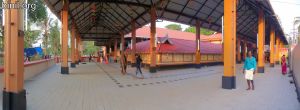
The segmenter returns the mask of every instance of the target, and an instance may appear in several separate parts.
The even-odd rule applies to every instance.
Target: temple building
[[[156,38],[155,43],[156,41],[156,61],[158,67],[162,66],[179,65],[189,65],[195,63],[196,42],[196,38],[194,33],[186,32],[179,31],[161,28],[156,28]],[[214,64],[223,62],[222,36],[223,35],[219,33],[215,33],[215,34],[207,36],[202,34],[200,38],[201,39],[200,48],[201,60],[201,64]],[[150,32],[150,27],[144,26],[136,31],[136,37],[137,41],[136,46],[136,53],[140,54],[143,60],[143,64],[149,65],[150,63],[149,57],[150,47],[150,42],[149,38]],[[130,55],[131,49],[131,34],[127,34],[125,38],[127,42],[127,46],[126,53]],[[133,59],[128,55],[127,61],[132,62]]]

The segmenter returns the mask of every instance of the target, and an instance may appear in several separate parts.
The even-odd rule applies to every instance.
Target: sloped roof
[[[201,27],[207,28],[218,32],[222,32],[222,17],[224,14],[224,0],[44,0],[44,1],[51,11],[59,18],[65,2],[70,4],[67,6],[69,13],[69,26],[71,29],[71,23],[77,24],[76,25],[78,32],[83,40],[91,39],[92,40],[101,40],[104,42],[106,41],[102,39],[116,38],[120,38],[120,32],[127,34],[132,30],[131,24],[134,19],[136,27],[141,27],[150,22],[151,15],[150,14],[151,7],[155,6],[157,18],[164,20],[173,21],[184,24],[195,26],[196,19],[201,21]],[[239,0],[237,7],[237,29],[236,29],[238,36],[256,43],[257,33],[258,10],[262,9],[265,13],[266,20],[275,26],[276,32],[278,32],[280,39],[287,43],[287,41],[283,32],[280,24],[274,12],[269,0]],[[92,10],[92,6],[96,6],[96,10]],[[266,37],[266,42],[269,42],[269,37]],[[91,19],[96,17],[95,23]],[[265,30],[270,30],[267,26]]]
[[[195,40],[196,38],[196,34],[190,32],[186,32],[174,30],[163,28],[158,28],[157,26],[156,31],[156,36],[159,37],[169,36],[169,38],[181,39],[188,40]],[[148,26],[144,26],[136,30],[136,37],[143,38],[150,38],[150,27]],[[222,40],[222,34],[220,33],[216,33],[218,34],[208,35],[210,36],[204,35],[200,35],[200,39],[203,41],[216,40]],[[131,37],[131,33],[130,33],[126,35],[125,34],[125,38]]]
[[[172,44],[166,43],[158,43],[156,48],[158,53],[195,53],[196,48],[196,44],[195,40],[188,40],[172,38],[169,38],[170,41],[172,41]],[[200,49],[201,53],[210,54],[222,54],[223,50],[222,49],[222,45],[220,44],[216,44],[208,42],[201,42],[200,45]],[[146,41],[140,42],[136,44],[136,52],[147,53],[150,51],[150,41],[148,40]],[[129,47],[126,51],[130,51]],[[160,37],[157,39],[161,39]]]

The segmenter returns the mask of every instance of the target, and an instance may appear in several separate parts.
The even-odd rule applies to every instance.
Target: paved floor
[[[289,84],[290,77],[280,75],[280,67],[270,68],[266,68],[266,74],[257,74],[255,77],[256,90],[252,91],[246,91],[246,85],[241,72],[241,65],[238,66],[237,73],[237,89],[231,90],[227,90],[221,89],[221,81],[223,66],[218,66],[204,67],[200,69],[192,69],[194,68],[162,71],[154,75],[146,72],[148,71],[144,69],[145,79],[141,79],[133,77],[135,72],[133,68],[128,69],[129,75],[121,75],[118,64],[102,64],[88,63],[86,64],[80,64],[76,69],[70,69],[71,75],[63,75],[59,74],[60,69],[59,64],[38,76],[30,80],[25,83],[27,94],[28,110],[208,110],[295,110],[300,110],[300,103],[297,102],[294,84]]]

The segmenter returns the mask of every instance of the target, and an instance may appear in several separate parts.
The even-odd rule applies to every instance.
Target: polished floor
[[[226,90],[221,88],[221,81],[223,66],[216,66],[204,67],[200,69],[189,68],[183,69],[176,69],[160,71],[154,74],[148,73],[147,69],[143,71],[146,79],[140,79],[141,76],[135,77],[135,68],[128,68],[128,75],[121,75],[118,64],[104,64],[89,63],[77,65],[77,68],[70,68],[70,75],[60,75],[60,65],[57,65],[45,72],[30,80],[26,81],[25,85],[27,92],[27,110],[300,110],[300,103],[296,100],[295,86],[289,83],[292,78],[280,75],[280,67],[270,68],[266,66],[266,73],[262,74],[256,74],[255,79],[256,90],[252,91],[246,91],[246,84],[241,71],[241,65],[238,65],[237,72],[237,88],[232,90]]]

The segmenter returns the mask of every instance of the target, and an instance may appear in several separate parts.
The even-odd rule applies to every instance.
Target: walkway
[[[280,75],[280,67],[272,69],[266,67],[266,74],[257,74],[255,82],[256,86],[256,91],[246,91],[246,85],[242,75],[240,73],[241,69],[241,65],[238,66],[237,83],[237,89],[231,90],[221,89],[221,79],[223,68],[222,66],[205,67],[200,69],[183,69],[163,71],[159,71],[157,75],[153,76],[149,73],[146,73],[146,79],[139,79],[135,78],[131,75],[121,75],[118,68],[119,66],[115,64],[106,65],[104,64],[86,63],[88,64],[81,64],[75,69],[70,69],[70,75],[59,75],[60,69],[59,65],[52,68],[31,80],[25,82],[27,93],[28,110],[207,110],[205,109],[214,110],[300,110],[300,105],[297,101],[294,85],[289,83],[290,77]],[[129,73],[133,74],[134,68],[129,68]]]

